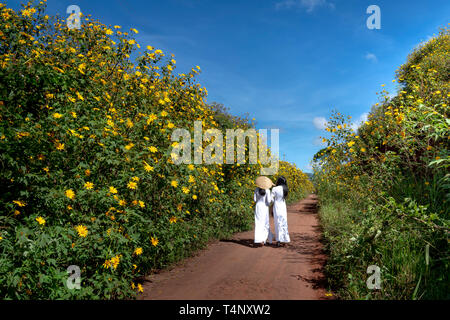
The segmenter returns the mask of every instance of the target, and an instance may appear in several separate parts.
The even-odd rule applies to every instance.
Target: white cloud
[[[334,9],[335,5],[332,3],[330,3],[326,0],[283,0],[283,1],[276,3],[276,9],[285,9],[283,8],[289,9],[295,7],[301,8],[305,8],[307,13],[311,13],[317,7],[321,7],[325,6]]]
[[[353,123],[351,127],[353,130],[354,131],[356,132],[359,127],[360,127],[363,122],[367,121],[368,115],[368,113],[363,113],[356,122]]]
[[[379,61],[378,60],[375,54],[371,53],[367,53],[365,57],[368,60],[375,62]]]
[[[315,127],[316,128],[320,130],[324,130],[326,128],[327,124],[327,122],[325,118],[323,117],[316,117],[313,119],[313,123]]]

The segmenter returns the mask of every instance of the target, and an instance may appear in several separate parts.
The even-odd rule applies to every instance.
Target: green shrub
[[[329,119],[327,130],[332,135],[326,140],[329,145],[315,155],[314,183],[321,198],[322,206],[321,216],[331,258],[327,267],[331,283],[343,298],[410,299],[422,298],[449,299],[449,205],[449,180],[448,167],[449,159],[448,115],[450,96],[449,85],[450,37],[448,28],[443,28],[439,35],[416,48],[397,72],[398,94],[392,99],[384,89],[381,93],[380,102],[373,106],[366,122],[359,127],[357,132],[351,131],[351,119],[337,112]],[[365,282],[367,278],[366,268],[373,264],[381,267],[383,278],[383,289],[379,291],[368,290]],[[425,262],[425,250],[428,254],[429,264]]]

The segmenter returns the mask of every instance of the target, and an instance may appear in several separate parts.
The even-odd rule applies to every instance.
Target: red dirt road
[[[239,299],[258,300],[265,300],[328,299],[325,295],[326,291],[323,286],[324,278],[322,271],[326,258],[322,251],[322,246],[319,241],[321,236],[317,214],[317,199],[315,195],[310,195],[305,199],[295,204],[288,206],[288,225],[291,242],[285,248],[267,245],[260,248],[253,247],[253,231],[244,232],[235,234],[230,240],[222,240],[211,244],[195,256],[168,270],[147,277],[148,281],[144,282],[144,292],[139,299],[174,300],[235,300]],[[274,231],[273,222],[271,220],[271,230]]]

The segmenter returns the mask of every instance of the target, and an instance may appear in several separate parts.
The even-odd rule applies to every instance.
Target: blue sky
[[[426,40],[450,22],[450,1],[438,0],[433,1],[325,0],[138,0],[133,1],[117,0],[102,1],[92,0],[48,0],[48,13],[64,16],[68,5],[77,4],[84,14],[91,14],[105,24],[118,25],[139,30],[137,40],[142,46],[151,45],[168,53],[175,54],[178,73],[186,72],[198,64],[203,69],[198,81],[209,91],[208,102],[219,102],[230,108],[233,114],[240,115],[247,112],[257,120],[257,128],[280,128],[280,156],[306,171],[310,171],[309,164],[312,157],[322,146],[318,137],[326,133],[321,128],[324,119],[330,116],[331,110],[336,109],[356,120],[364,116],[377,101],[376,92],[381,91],[381,84],[385,84],[388,91],[395,92],[395,85],[391,81],[394,77],[395,71],[405,60],[409,52],[420,42]],[[374,4],[381,8],[381,30],[370,30],[366,27],[367,7]],[[21,1],[7,0],[7,5],[16,9]]]

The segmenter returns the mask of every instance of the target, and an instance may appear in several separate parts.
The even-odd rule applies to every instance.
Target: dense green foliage
[[[329,121],[327,129],[331,136],[324,139],[329,145],[315,155],[315,169],[314,178],[321,200],[321,217],[330,255],[327,272],[331,284],[341,298],[366,299],[450,299],[449,223],[450,177],[448,170],[450,161],[449,152],[449,121],[450,35],[448,29],[442,29],[439,35],[417,47],[409,56],[407,62],[397,70],[398,94],[391,99],[385,90],[381,91],[380,102],[373,106],[366,122],[361,125],[356,134],[351,128],[351,119],[335,112]],[[369,276],[366,272],[369,265],[377,265],[381,270],[382,290],[369,290],[366,285],[366,280]]]

